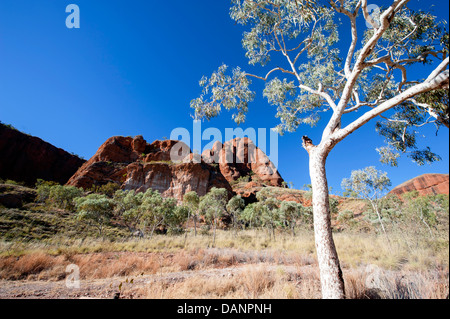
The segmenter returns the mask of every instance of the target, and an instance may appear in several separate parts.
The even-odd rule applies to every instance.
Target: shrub
[[[73,186],[66,186],[56,185],[50,187],[50,189],[47,201],[52,205],[58,208],[66,210],[72,210],[75,208],[75,204],[73,200],[78,197],[82,196],[83,192],[82,189],[77,188]]]
[[[120,187],[117,183],[113,182],[109,182],[109,183],[99,186],[94,186],[90,189],[95,193],[107,195],[109,198],[113,198],[114,194],[115,196],[116,191],[120,189]]]
[[[77,213],[76,218],[80,220],[86,220],[94,223],[99,231],[99,235],[102,235],[103,228],[110,220],[113,215],[114,201],[110,199],[105,195],[101,194],[91,194],[85,197],[79,197],[74,200]]]

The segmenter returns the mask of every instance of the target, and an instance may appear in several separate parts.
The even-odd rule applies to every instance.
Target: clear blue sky
[[[13,125],[20,130],[43,139],[59,147],[89,159],[107,138],[116,135],[142,135],[149,142],[169,136],[173,128],[186,127],[192,132],[190,101],[200,93],[198,82],[203,75],[209,75],[222,63],[250,70],[241,45],[242,26],[236,26],[229,16],[230,1],[212,0],[181,1],[97,0],[0,0],[0,121]],[[341,191],[340,182],[345,177],[349,177],[352,170],[372,165],[387,171],[394,185],[424,173],[448,173],[449,155],[449,131],[442,127],[437,137],[432,126],[424,130],[420,145],[430,145],[442,158],[441,162],[419,167],[406,157],[400,159],[397,169],[380,164],[375,148],[383,145],[383,139],[375,133],[373,121],[339,144],[330,154],[327,165],[328,179],[333,193]],[[284,179],[298,188],[309,182],[307,153],[301,148],[301,135],[309,135],[315,142],[320,138],[321,122],[318,130],[302,127],[295,133],[289,133],[279,138],[279,170]],[[251,106],[247,122],[241,127],[268,128],[276,126],[275,111],[260,95]],[[81,10],[81,29],[69,29],[65,27],[66,5],[76,3]],[[428,10],[434,3],[441,18],[448,21],[448,1],[434,1],[412,0],[412,6]],[[236,127],[229,114],[225,111],[219,118],[203,123],[203,128],[216,127],[223,131],[227,127]],[[345,42],[349,35],[341,34]]]

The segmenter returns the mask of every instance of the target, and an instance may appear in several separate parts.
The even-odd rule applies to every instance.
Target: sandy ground
[[[116,277],[104,279],[80,280],[80,288],[67,288],[65,280],[57,281],[40,281],[20,280],[16,281],[4,280],[0,280],[0,299],[80,299],[89,298],[112,299],[118,297],[119,290],[119,286],[122,282],[122,289],[121,298],[138,298],[131,290],[126,288],[132,286],[134,292],[140,288],[145,288],[156,282],[173,283],[179,282],[194,276],[206,278],[217,277],[229,277],[238,276],[240,272],[255,265],[248,264],[225,268],[187,271],[166,273],[133,277]],[[297,267],[284,265],[282,267],[285,272],[294,272],[299,271]],[[280,265],[269,265],[267,269],[275,269],[280,268]],[[133,284],[128,282],[133,278]]]

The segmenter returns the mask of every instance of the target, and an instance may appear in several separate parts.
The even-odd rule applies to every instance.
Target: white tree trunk
[[[341,299],[345,298],[345,291],[342,271],[340,265],[336,249],[332,235],[328,188],[325,167],[327,152],[320,151],[317,149],[310,149],[310,159],[309,168],[312,186],[313,199],[312,197],[313,207],[315,242],[320,273],[322,293],[322,298],[327,299]]]

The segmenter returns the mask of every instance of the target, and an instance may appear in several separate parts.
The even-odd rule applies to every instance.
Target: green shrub
[[[66,210],[73,210],[75,207],[74,199],[83,195],[83,190],[72,186],[66,186],[56,185],[54,186],[50,186],[48,196],[46,202],[55,207]],[[43,189],[43,196],[47,190]],[[39,190],[38,195],[39,197]]]
[[[105,195],[101,194],[91,194],[85,197],[79,197],[74,200],[75,205],[77,212],[76,218],[79,220],[86,220],[94,223],[99,231],[99,234],[101,237],[104,226],[108,224],[113,215],[114,201],[110,199]]]
[[[109,182],[109,183],[99,186],[97,186],[93,185],[91,189],[94,193],[107,195],[110,198],[114,197],[114,195],[116,192],[116,191],[120,189],[120,187],[117,183],[113,182]]]

